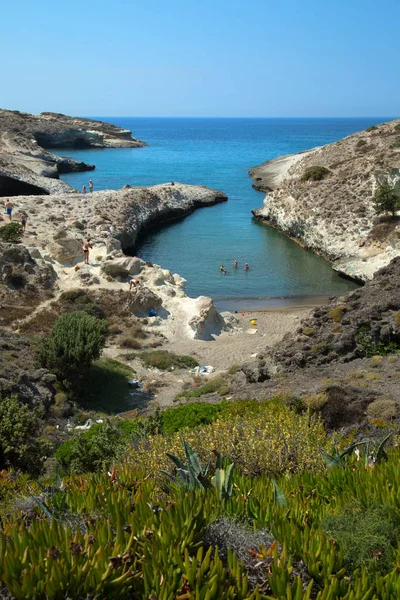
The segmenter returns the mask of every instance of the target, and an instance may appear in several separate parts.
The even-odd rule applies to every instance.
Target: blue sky
[[[3,0],[1,12],[2,30],[0,37],[1,74],[0,107],[36,113],[47,110],[79,115],[118,116],[301,116],[399,116],[400,86],[400,2],[396,0],[302,0],[111,0],[69,0],[68,4],[40,0]]]

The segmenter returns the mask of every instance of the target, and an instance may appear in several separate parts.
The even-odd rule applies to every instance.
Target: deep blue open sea
[[[305,250],[278,232],[255,221],[250,211],[262,205],[264,194],[253,190],[248,174],[249,168],[277,156],[301,151],[336,140],[389,118],[281,119],[247,118],[104,118],[100,119],[131,130],[134,136],[147,142],[149,146],[139,149],[63,150],[56,152],[96,165],[95,172],[67,174],[62,179],[79,189],[92,178],[96,189],[117,189],[126,184],[139,186],[174,181],[204,185],[224,191],[229,197],[228,202],[198,210],[183,220],[150,233],[138,249],[139,256],[180,274],[188,280],[187,291],[190,296],[210,295],[221,307],[241,304],[259,306],[277,302],[269,299],[339,295],[356,286],[334,273],[326,261]],[[218,268],[223,263],[229,273],[224,277]],[[239,261],[239,268],[234,270],[232,263],[235,258]],[[244,262],[249,262],[250,270],[244,273]]]

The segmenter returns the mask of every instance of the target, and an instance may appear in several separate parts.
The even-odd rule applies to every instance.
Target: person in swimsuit
[[[9,201],[5,203],[5,207],[7,215],[9,216],[9,220],[12,221],[12,214],[13,206],[14,206],[12,202],[10,201]]]
[[[248,263],[245,263],[244,268],[245,271],[249,270],[249,266]]]
[[[140,284],[140,281],[138,279],[134,279],[129,282],[129,288],[130,292],[133,288],[137,288]]]
[[[92,180],[89,180],[89,190],[91,194],[93,191],[93,184]]]
[[[20,215],[20,219],[23,233],[26,229],[27,218],[28,218],[26,213],[25,212],[21,212]]]
[[[84,262],[85,264],[89,264],[89,249],[92,248],[92,244],[91,243],[90,238],[88,238],[87,241],[83,242],[82,247],[84,258]]]
[[[237,268],[238,266],[238,261],[235,259],[233,263],[234,267]]]
[[[86,187],[85,184],[82,188],[82,194],[85,195],[87,190],[86,191]]]

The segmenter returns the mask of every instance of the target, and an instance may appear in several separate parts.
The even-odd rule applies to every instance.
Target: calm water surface
[[[259,223],[253,218],[250,211],[262,205],[265,195],[252,189],[248,173],[250,167],[281,155],[297,152],[328,143],[385,120],[380,118],[317,119],[273,119],[107,118],[101,119],[131,130],[134,136],[147,142],[148,146],[141,149],[69,150],[56,152],[97,165],[93,173],[75,173],[62,176],[65,181],[79,189],[92,178],[96,189],[117,189],[125,185],[150,185],[173,181],[204,185],[222,190],[229,196],[228,202],[208,208],[200,209],[185,219],[150,233],[142,242],[138,250],[139,256],[180,274],[188,280],[187,291],[190,296],[209,295],[222,307],[238,304],[257,306],[274,303],[274,299],[339,295],[353,289],[355,285],[334,273],[326,261],[301,248],[278,232]],[[229,273],[225,277],[218,270],[223,263]],[[235,257],[240,262],[237,270],[232,267]],[[249,262],[250,270],[245,272],[242,265]]]

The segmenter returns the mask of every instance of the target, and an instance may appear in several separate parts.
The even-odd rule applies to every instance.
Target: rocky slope
[[[256,217],[286,234],[334,263],[332,267],[350,277],[364,281],[372,278],[374,273],[400,253],[400,242],[398,238],[398,225],[396,221],[388,222],[375,216],[372,200],[378,182],[388,182],[400,191],[400,119],[352,135],[337,142],[302,153],[278,158],[250,170],[250,176],[255,180],[254,187],[267,193],[263,207],[252,212]],[[303,178],[308,169],[315,166],[328,168],[326,175],[319,181]]]
[[[91,170],[96,167],[69,158],[56,156],[45,148],[134,148],[143,147],[145,143],[132,137],[131,131],[102,122],[88,119],[69,117],[65,115],[53,113],[42,113],[38,115],[32,115],[18,111],[0,110],[0,196],[7,196],[25,194],[45,194],[64,193],[73,190],[68,185],[58,179],[60,173]]]

